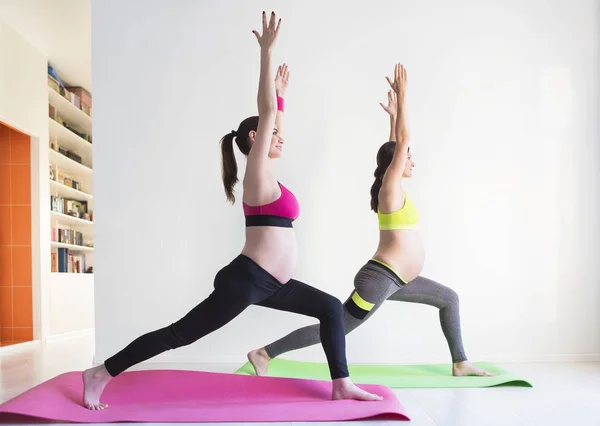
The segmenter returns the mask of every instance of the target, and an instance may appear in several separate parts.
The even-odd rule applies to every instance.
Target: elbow
[[[408,135],[404,133],[401,133],[397,135],[397,143],[403,146],[408,146],[409,142],[409,137]]]

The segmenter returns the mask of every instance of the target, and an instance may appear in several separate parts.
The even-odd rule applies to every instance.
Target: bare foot
[[[91,410],[103,410],[109,406],[106,404],[100,403],[100,397],[106,385],[112,378],[103,365],[94,367],[84,371],[82,375],[83,376],[84,390],[84,406]]]
[[[268,376],[268,365],[271,358],[269,357],[264,348],[260,348],[262,349],[257,349],[250,352],[247,355],[249,361],[253,366],[257,376]]]
[[[486,371],[480,368],[475,366],[468,361],[462,361],[464,362],[454,363],[453,366],[453,376],[484,376],[488,377],[491,376],[495,376],[495,374]]]
[[[332,399],[335,400],[350,399],[354,399],[364,401],[378,401],[383,399],[380,395],[372,394],[358,387],[351,381],[349,377],[339,379],[333,379],[333,386]]]

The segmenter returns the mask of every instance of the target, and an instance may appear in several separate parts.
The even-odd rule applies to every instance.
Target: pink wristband
[[[278,96],[277,97],[277,101],[278,111],[280,111],[284,112],[284,99],[282,97]]]

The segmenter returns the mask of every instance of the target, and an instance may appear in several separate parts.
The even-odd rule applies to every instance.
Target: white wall
[[[0,0],[0,18],[13,28],[34,47],[45,55],[61,78],[73,85],[80,85],[91,92],[91,43],[90,0]],[[65,26],[65,16],[69,17],[69,24]]]
[[[33,46],[15,29],[0,20],[0,120],[32,136],[32,223],[34,319],[35,339],[41,339],[66,333],[89,329],[94,326],[93,297],[93,280],[89,277],[72,277],[61,274],[50,274],[50,231],[48,161],[48,106],[47,59],[45,55]]]
[[[43,54],[34,48],[16,31],[0,20],[0,121],[5,123],[32,137],[31,142],[32,222],[32,289],[34,309],[34,338],[38,340],[49,333],[50,305],[49,301],[50,291],[43,278],[49,275],[49,265],[40,260],[50,258],[50,246],[41,242],[49,240],[40,230],[49,229],[50,219],[48,214],[40,214],[39,206],[48,206],[48,174],[40,175],[41,166],[47,171],[48,157],[47,149],[48,143],[48,110],[46,82],[46,60]]]
[[[339,3],[179,1],[176,6],[163,1],[102,1],[92,3],[96,222],[96,357],[100,362],[143,333],[176,321],[211,292],[215,273],[238,254],[243,244],[244,226],[241,205],[226,205],[220,177],[219,138],[256,110],[259,50],[251,29],[260,29],[260,12],[275,7],[284,21],[275,60],[291,65],[291,85],[287,96],[286,151],[276,174],[295,193],[301,202],[301,215],[295,226],[301,251],[296,277],[345,300],[356,272],[375,251],[378,236],[376,216],[369,211],[369,193],[377,148],[388,138],[388,119],[379,105],[388,89],[384,76],[392,74],[394,62],[401,61],[408,67],[413,156],[417,165],[408,189],[421,214],[421,232],[429,254],[423,274],[454,288],[461,296],[464,339],[470,359],[509,360],[591,359],[600,355],[600,270],[593,261],[599,249],[598,141],[598,1],[547,1],[427,2],[379,2],[375,5]],[[350,362],[445,362],[450,359],[434,308],[389,302],[370,321],[347,337]],[[253,306],[222,329],[191,346],[160,355],[152,361],[244,362],[246,352],[313,320]],[[320,346],[286,355],[298,359],[325,360]]]

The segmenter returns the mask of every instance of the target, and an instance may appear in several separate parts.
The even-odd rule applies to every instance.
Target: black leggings
[[[320,337],[327,359],[332,379],[349,377],[345,349],[345,336],[342,304],[340,300],[322,291],[293,279],[283,285],[276,279],[247,256],[240,255],[217,273],[214,282],[214,291],[204,300],[179,320],[166,327],[144,334],[133,341],[121,351],[106,360],[104,364],[110,375],[114,377],[136,364],[169,350],[188,345],[224,326],[251,305],[257,305],[278,310],[296,313],[316,318],[320,321]]]

